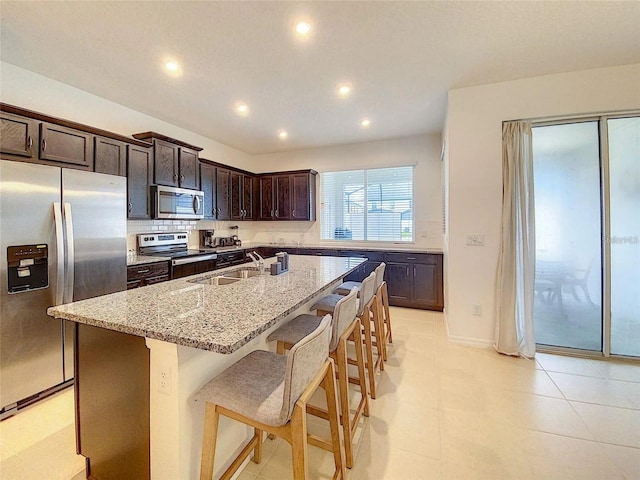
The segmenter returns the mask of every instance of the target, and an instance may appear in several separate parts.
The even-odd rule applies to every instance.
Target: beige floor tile
[[[603,378],[605,376],[587,359],[541,353],[536,353],[536,360],[547,372],[556,372]]]
[[[257,464],[252,461],[248,462],[243,471],[243,473],[251,474],[256,475],[264,466],[269,460],[275,451],[279,443],[283,441],[282,439],[276,437],[272,440],[266,439],[263,445],[262,452],[262,456],[260,464]]]
[[[625,476],[626,480],[640,480],[640,449],[605,444],[603,446],[604,450],[615,466]]]
[[[503,424],[545,432],[585,439],[594,440],[593,436],[582,420],[568,402],[564,399],[550,397],[494,388],[480,383],[470,383],[449,377],[442,377],[441,382],[441,404],[443,410],[461,411],[485,416],[498,424]]]
[[[481,362],[477,362],[479,370],[477,374],[478,381],[495,388],[558,398],[563,398],[562,393],[554,383],[547,372],[533,368],[523,368],[514,365],[498,364],[493,364],[491,367],[483,366]]]
[[[42,480],[43,478],[47,478],[44,473],[37,470],[30,466],[29,462],[17,456],[10,456],[2,461],[0,464],[0,478],[4,480]]]
[[[438,480],[442,478],[440,462],[411,452],[393,447],[388,444],[376,445],[367,446],[363,445],[357,461],[349,476],[350,480],[395,480]]]
[[[549,375],[568,400],[627,408],[639,408],[636,404],[635,396],[640,396],[640,384],[636,383],[589,377],[559,373],[549,372]]]
[[[274,453],[259,471],[257,476],[269,480],[284,480],[293,479],[292,460],[291,446],[286,442],[280,442],[276,448]],[[308,446],[309,477],[317,480],[332,479],[335,469],[334,459],[332,453],[313,446]]]
[[[614,360],[597,360],[589,359],[590,363],[607,378],[614,380],[618,380],[632,382],[640,383],[640,362],[626,362]]]
[[[592,404],[577,402],[571,402],[574,407],[589,429],[594,435],[596,440],[602,442],[631,447],[640,448],[640,411],[636,410],[614,407]]]
[[[6,460],[5,459],[17,454],[17,452],[9,446],[5,444],[2,440],[2,438],[0,438],[0,461]]]

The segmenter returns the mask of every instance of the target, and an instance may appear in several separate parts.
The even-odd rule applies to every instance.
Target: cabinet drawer
[[[145,281],[146,284],[149,285],[162,282],[167,281],[169,280],[169,276],[170,275],[166,274],[165,275],[161,275],[148,278]]]
[[[430,264],[434,265],[438,263],[438,255],[434,254],[419,253],[401,252],[395,252],[391,253],[385,253],[385,262],[409,263]]]
[[[137,265],[138,266],[129,266],[127,269],[127,280],[129,281],[145,279],[148,279],[165,275],[169,276],[169,267],[168,262],[157,262],[157,263]]]

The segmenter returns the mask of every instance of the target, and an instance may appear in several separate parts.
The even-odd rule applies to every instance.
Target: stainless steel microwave
[[[203,209],[204,201],[204,193],[200,191],[163,186],[151,186],[152,198],[152,211],[154,219],[186,219],[188,220],[205,218]]]

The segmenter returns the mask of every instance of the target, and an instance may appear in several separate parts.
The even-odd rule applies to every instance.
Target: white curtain
[[[503,123],[503,198],[501,242],[497,276],[496,295],[496,331],[494,348],[500,353],[531,358],[535,355],[535,343],[533,319],[533,302],[535,275],[535,248],[533,162],[531,122],[516,121]]]

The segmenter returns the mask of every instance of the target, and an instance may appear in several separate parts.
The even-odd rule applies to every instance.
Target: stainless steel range
[[[139,251],[140,255],[149,255],[170,257],[172,267],[184,265],[192,263],[214,260],[217,258],[217,254],[207,250],[188,248],[188,236],[187,232],[175,232],[171,233],[164,233],[142,234],[137,235]]]

